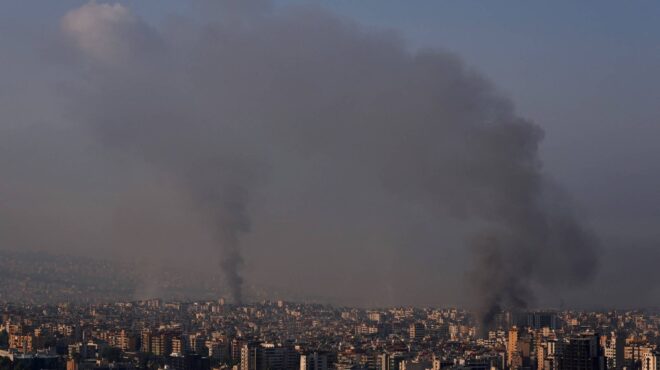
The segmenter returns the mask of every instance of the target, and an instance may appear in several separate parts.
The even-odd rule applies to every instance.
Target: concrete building
[[[586,335],[569,338],[567,343],[564,344],[559,364],[559,370],[605,370],[605,364],[604,357],[600,350],[598,336],[594,335]]]

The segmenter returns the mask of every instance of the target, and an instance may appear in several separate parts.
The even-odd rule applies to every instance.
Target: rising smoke
[[[489,325],[494,314],[503,308],[520,309],[534,303],[535,287],[559,287],[584,281],[594,272],[596,243],[575,214],[568,198],[544,176],[537,150],[543,134],[537,125],[517,115],[511,102],[454,55],[439,51],[410,51],[395,33],[366,31],[352,23],[315,8],[295,7],[275,12],[267,6],[250,8],[210,7],[206,22],[178,17],[155,28],[121,5],[90,3],[67,13],[60,23],[68,50],[76,54],[68,69],[66,87],[67,113],[111,153],[131,156],[171,176],[193,206],[200,223],[212,231],[222,256],[220,265],[234,301],[242,301],[242,242],[251,232],[254,217],[268,212],[259,206],[267,203],[295,221],[285,233],[293,244],[297,236],[310,232],[301,225],[322,224],[326,218],[345,228],[326,232],[335,235],[369,234],[382,229],[384,235],[405,235],[411,209],[421,209],[440,230],[445,222],[459,222],[467,229],[466,245],[476,260],[469,272],[485,327]],[[317,205],[312,213],[287,208],[299,198]],[[430,254],[437,244],[427,241],[409,253]],[[369,243],[363,236],[348,243],[355,252]],[[301,249],[329,248],[322,244],[301,246]],[[182,253],[194,253],[194,246],[185,246]],[[271,198],[271,203],[253,200]]]

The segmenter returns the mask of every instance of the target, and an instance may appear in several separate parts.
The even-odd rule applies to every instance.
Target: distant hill
[[[0,302],[31,302],[35,303],[70,302],[99,302],[158,297],[173,299],[193,298],[198,299],[204,298],[215,299],[222,295],[222,282],[210,273],[180,271],[173,267],[145,270],[135,263],[123,263],[116,261],[86,257],[45,253],[41,252],[4,250],[0,249]]]

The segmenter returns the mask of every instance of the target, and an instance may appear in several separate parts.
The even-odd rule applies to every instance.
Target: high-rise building
[[[210,362],[208,358],[200,356],[196,354],[192,354],[184,355],[176,354],[167,357],[167,363],[170,369],[175,370],[210,370]]]
[[[279,346],[262,344],[264,348],[264,355],[265,369],[297,370],[300,366],[300,355],[291,342],[287,342],[282,345],[277,345]]]
[[[213,359],[222,361],[226,360],[230,358],[230,353],[228,345],[224,342],[220,340],[207,340],[205,345],[208,351],[208,357]]]
[[[300,356],[300,370],[328,370],[329,366],[328,365],[328,355],[325,353],[314,352],[306,354]]]
[[[378,311],[369,311],[367,315],[369,320],[371,321],[380,322],[382,318],[382,314]]]
[[[185,352],[185,346],[183,340],[179,337],[175,337],[171,339],[171,353],[182,354]]]
[[[523,335],[519,335],[518,339],[517,348],[517,352],[519,359],[518,367],[523,368],[531,368],[532,364],[532,355],[533,341],[531,336],[528,332]]]
[[[252,342],[243,345],[241,352],[241,362],[240,366],[241,370],[300,370],[300,355],[290,343],[283,345],[276,345],[272,343],[260,343]]]
[[[384,353],[379,355],[379,362],[377,370],[391,370],[390,363],[390,355],[386,353]]]
[[[119,348],[125,351],[135,351],[137,348],[137,341],[135,336],[125,330],[121,330],[117,338]]]
[[[556,355],[556,346],[557,342],[556,339],[550,339],[544,338],[538,340],[536,344],[536,352],[537,370],[556,370],[557,366]]]
[[[557,329],[559,326],[559,320],[554,312],[545,312],[520,312],[511,314],[513,321],[514,325],[520,328],[528,327],[537,330],[546,327],[552,329]]]
[[[509,329],[507,341],[507,366],[510,368],[517,368],[516,364],[517,366],[518,351],[517,347],[518,343],[518,329],[515,325]]]
[[[237,363],[242,362],[242,354],[243,346],[248,343],[243,340],[236,338],[234,338],[230,343],[230,355],[232,362]]]
[[[261,353],[259,343],[250,342],[242,345],[240,353],[240,370],[258,370],[259,368],[258,364],[261,362]]]
[[[596,335],[585,335],[569,338],[568,343],[564,343],[561,356],[559,360],[559,370],[605,370],[605,362],[599,346],[599,337]]]
[[[653,347],[647,345],[635,343],[632,343],[624,347],[624,366],[628,369],[655,370],[656,359]]]
[[[151,336],[151,348],[150,352],[158,356],[169,356],[172,352],[172,344],[173,334],[168,332],[163,332],[159,334]]]
[[[141,334],[141,344],[140,348],[141,352],[143,352],[147,353],[151,352],[152,334],[149,330],[144,330]]]
[[[611,370],[615,370],[622,364],[618,364],[617,357],[617,342],[620,342],[622,340],[617,340],[617,337],[615,333],[611,333],[609,336],[605,336],[604,339],[601,339],[601,345],[603,348],[603,353],[605,360],[605,365],[606,369]]]
[[[436,357],[434,353],[432,360],[432,370],[441,370],[441,366],[442,362],[441,363],[441,358]]]
[[[408,358],[408,356],[398,353],[391,354],[387,353],[383,353],[378,356],[378,360],[377,369],[380,370],[400,370],[400,366],[402,362]]]
[[[557,329],[559,326],[559,321],[556,314],[552,312],[534,312],[529,314],[529,326],[536,330],[543,328]]]
[[[425,335],[425,328],[424,324],[420,323],[414,323],[409,326],[409,333],[410,339],[419,340],[423,339]]]

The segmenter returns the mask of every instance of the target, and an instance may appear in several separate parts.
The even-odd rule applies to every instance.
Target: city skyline
[[[484,328],[472,312],[454,308],[399,308],[362,309],[316,304],[301,304],[281,300],[239,305],[227,304],[224,299],[204,301],[172,301],[150,299],[97,304],[68,303],[45,305],[1,304],[3,322],[0,326],[0,368],[5,369],[151,369],[202,370],[220,369],[245,370],[413,370],[500,370],[608,370],[625,369],[652,370],[657,369],[658,311],[628,310],[591,311],[559,310],[552,311],[498,312],[490,327]]]

